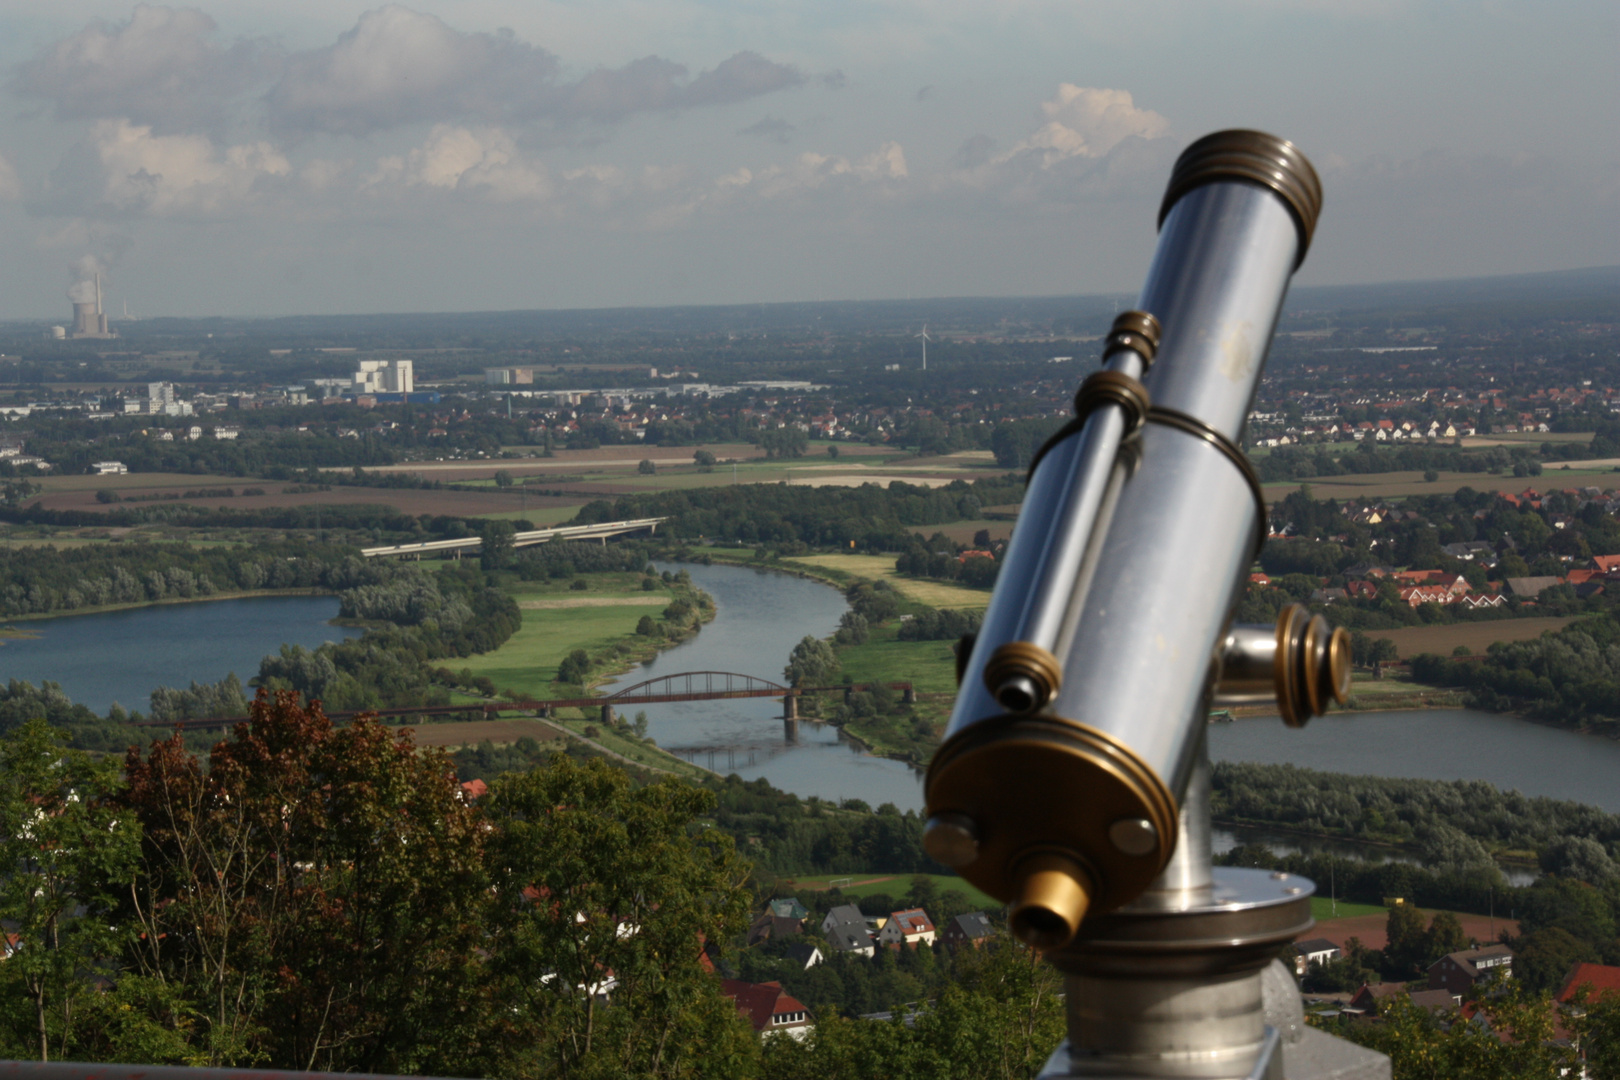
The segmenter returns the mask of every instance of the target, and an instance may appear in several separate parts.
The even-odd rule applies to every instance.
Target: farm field
[[[784,559],[782,563],[794,563],[847,573],[871,579],[888,580],[898,592],[910,599],[937,608],[981,609],[988,606],[990,591],[970,589],[941,582],[911,579],[898,576],[895,571],[896,557],[885,555],[853,555],[831,554]]]
[[[1620,466],[1620,459],[1595,462],[1576,462],[1547,466],[1539,477],[1516,477],[1510,474],[1470,473],[1442,471],[1436,481],[1425,481],[1421,471],[1408,471],[1324,477],[1265,483],[1263,487],[1268,501],[1282,499],[1307,484],[1316,498],[1351,499],[1364,500],[1419,495],[1451,494],[1463,487],[1490,492],[1518,492],[1530,487],[1540,491],[1594,485],[1604,489],[1620,486],[1620,476],[1613,471]]]
[[[1596,432],[1569,432],[1557,433],[1516,432],[1518,433],[1494,433],[1489,435],[1464,437],[1461,441],[1464,448],[1482,448],[1494,446],[1529,446],[1538,447],[1544,443],[1562,444],[1567,443],[1589,443]]]
[[[909,891],[912,878],[918,876],[929,877],[940,893],[955,891],[963,893],[986,910],[996,910],[1005,906],[961,877],[933,874],[922,875],[906,874],[862,874],[858,875],[812,875],[795,878],[782,884],[781,889],[795,888],[810,891],[821,891],[831,888],[831,882],[853,878],[853,884],[838,886],[845,897],[861,898],[879,893],[892,896],[899,896]],[[868,914],[881,914],[877,912],[864,912]]]
[[[1318,921],[1314,929],[1303,936],[1327,939],[1342,948],[1351,937],[1359,938],[1363,946],[1372,949],[1383,949],[1387,944],[1387,912],[1380,907],[1376,913]],[[1519,935],[1518,921],[1499,916],[1492,918],[1486,915],[1456,912],[1465,935],[1484,944],[1494,943],[1504,930],[1514,937]],[[1433,918],[1435,911],[1421,910],[1425,925]],[[1339,906],[1342,914],[1346,905],[1342,901]]]
[[[1014,524],[1009,521],[977,519],[951,524],[916,528],[916,535],[927,538],[938,532],[957,544],[971,545],[977,532],[981,530],[989,531],[992,542],[1009,540]]]
[[[129,474],[117,477],[64,477],[57,480],[100,481],[89,485],[78,483],[51,486],[28,503],[45,509],[101,512],[180,503],[210,509],[253,510],[304,506],[373,505],[390,507],[405,515],[442,515],[472,517],[497,515],[550,523],[572,517],[585,499],[519,493],[515,490],[479,492],[335,486],[325,491],[292,491],[299,485],[234,477],[161,474]],[[231,488],[237,495],[109,503],[97,501],[96,492],[103,489],[116,491],[124,500],[147,494],[174,494],[212,488]],[[264,495],[242,495],[244,488],[263,488]]]
[[[417,745],[444,748],[473,747],[486,739],[498,745],[516,743],[520,738],[531,737],[542,744],[553,743],[560,749],[565,741],[554,728],[540,720],[520,718],[463,722],[436,722],[409,725],[414,734]]]
[[[1425,652],[1449,657],[1459,645],[1467,647],[1474,654],[1484,654],[1493,642],[1513,642],[1536,639],[1544,632],[1559,630],[1573,621],[1573,617],[1537,617],[1484,622],[1412,627],[1388,631],[1369,631],[1368,636],[1372,638],[1386,637],[1394,642],[1402,660]]]

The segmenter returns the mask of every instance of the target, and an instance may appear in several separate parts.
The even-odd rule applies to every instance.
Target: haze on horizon
[[[1599,0],[1469,6],[1419,0],[1263,0],[956,3],[898,0],[852,8],[793,0],[758,6],[731,0],[416,0],[379,6],[340,0],[241,0],[196,7],[0,0],[0,318],[65,318],[72,281],[101,272],[111,314],[200,316],[480,310],[1134,291],[1151,255],[1156,205],[1174,155],[1190,140],[1218,127],[1255,126],[1296,140],[1322,172],[1327,203],[1301,286],[1510,274],[1620,263],[1620,9]]]

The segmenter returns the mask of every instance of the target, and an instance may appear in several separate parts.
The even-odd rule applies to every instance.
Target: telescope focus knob
[[[1322,615],[1312,615],[1304,605],[1290,604],[1281,611],[1275,626],[1241,625],[1231,627],[1220,650],[1220,671],[1212,703],[1223,706],[1275,703],[1288,727],[1302,727],[1311,717],[1325,714],[1331,702],[1347,704],[1351,672],[1350,635],[1342,628],[1333,629]]]

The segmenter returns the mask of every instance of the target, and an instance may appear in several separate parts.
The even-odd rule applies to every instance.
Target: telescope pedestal
[[[1214,867],[1210,886],[1179,911],[1139,904],[1087,920],[1080,938],[1048,957],[1065,975],[1069,1038],[1047,1061],[1042,1080],[1064,1077],[1215,1080],[1389,1080],[1388,1058],[1305,1027],[1299,996],[1291,974],[1275,958],[1277,951],[1312,926],[1309,901],[1314,889],[1308,880],[1281,872]]]

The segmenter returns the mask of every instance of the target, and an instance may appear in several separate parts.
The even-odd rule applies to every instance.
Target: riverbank
[[[1255,830],[1308,840],[1314,840],[1369,849],[1374,853],[1389,853],[1403,855],[1418,861],[1423,853],[1417,844],[1386,837],[1370,838],[1364,835],[1305,828],[1263,819],[1250,819],[1222,815],[1211,817],[1211,825],[1218,828]],[[1540,871],[1534,852],[1499,850],[1490,852],[1497,865],[1507,869]]]
[[[198,603],[271,597],[337,596],[333,590],[309,588],[217,591],[204,596],[170,597],[151,601],[81,607],[49,612],[24,614],[8,617],[7,623],[25,622],[105,614],[151,608]],[[331,622],[335,625],[341,625],[336,617]],[[0,631],[0,637],[7,636]]]

